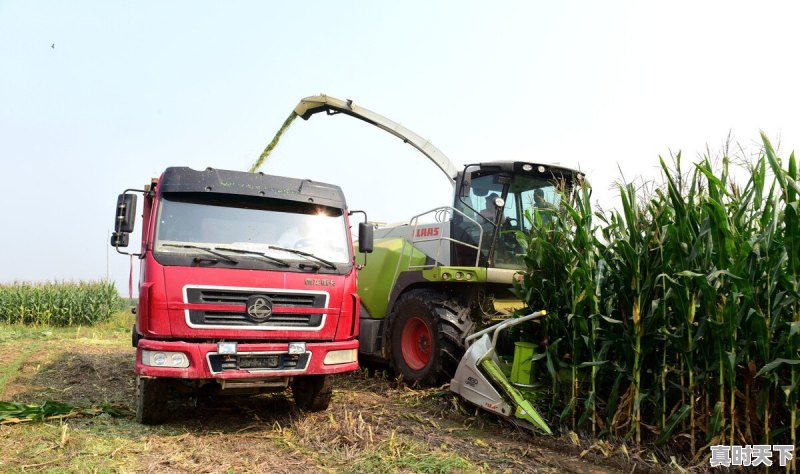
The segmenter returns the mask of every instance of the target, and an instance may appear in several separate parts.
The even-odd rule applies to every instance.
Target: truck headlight
[[[143,365],[158,367],[183,368],[189,367],[189,360],[185,353],[180,352],[160,351],[142,350],[141,360]]]
[[[323,362],[324,365],[331,365],[349,363],[353,362],[357,360],[357,349],[349,349],[347,350],[339,350],[329,351],[326,355]]]
[[[157,366],[164,366],[166,363],[166,356],[164,353],[158,352],[151,355],[150,359],[153,364]]]
[[[185,363],[187,367],[188,365],[188,361],[183,353],[174,353],[171,357],[172,366],[177,367],[184,367]]]

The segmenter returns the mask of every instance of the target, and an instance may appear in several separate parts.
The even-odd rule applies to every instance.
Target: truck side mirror
[[[133,232],[135,224],[135,217],[137,198],[136,194],[120,194],[118,197],[116,210],[114,230],[116,235],[116,233],[125,233],[125,234]]]
[[[129,243],[129,234],[127,233],[114,232],[111,237],[110,244],[114,247],[127,247]]]
[[[359,234],[358,238],[359,246],[359,252],[364,253],[372,253],[374,245],[374,237],[373,230],[374,230],[372,226],[362,222],[363,223],[359,223]]]

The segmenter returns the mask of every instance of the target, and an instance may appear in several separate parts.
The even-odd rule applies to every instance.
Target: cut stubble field
[[[590,445],[574,436],[555,438],[530,434],[462,403],[445,388],[414,390],[381,373],[362,371],[336,379],[334,400],[327,412],[299,413],[288,395],[276,395],[192,400],[165,425],[151,428],[137,424],[132,415],[135,381],[133,372],[134,350],[131,346],[126,321],[121,317],[99,327],[59,329],[0,325],[0,400],[39,404],[49,400],[75,405],[73,414],[39,422],[0,421],[0,472],[271,472],[579,472],[654,471],[655,466],[622,449],[613,449],[609,443]]]

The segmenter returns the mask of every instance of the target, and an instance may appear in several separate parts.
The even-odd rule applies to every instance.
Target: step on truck
[[[131,341],[136,350],[136,420],[147,425],[164,422],[176,401],[187,396],[263,393],[290,390],[299,409],[313,411],[326,409],[331,399],[331,375],[357,370],[360,299],[356,290],[356,267],[347,206],[340,187],[308,180],[208,168],[200,172],[186,167],[171,167],[142,190],[128,189],[118,197],[111,244],[118,252],[138,257],[140,264],[139,296]],[[139,253],[124,253],[134,229],[138,195],[143,197],[141,245]],[[359,224],[359,251],[371,251],[372,228]]]

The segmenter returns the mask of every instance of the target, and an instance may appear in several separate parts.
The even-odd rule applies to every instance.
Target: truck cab
[[[326,409],[331,397],[330,375],[357,370],[359,298],[356,292],[356,270],[346,202],[339,186],[305,180],[208,168],[202,171],[172,166],[142,191],[144,200],[141,246],[137,255],[140,262],[139,298],[131,342],[136,348],[137,420],[148,425],[165,421],[170,399],[181,393],[195,393],[199,390],[224,394],[282,391],[291,386],[297,407],[306,410]],[[130,189],[119,197],[112,246],[124,247],[133,228],[136,192]],[[363,245],[371,246],[365,229]]]

